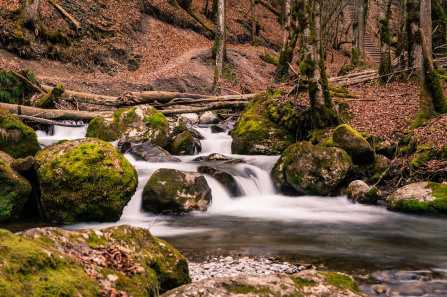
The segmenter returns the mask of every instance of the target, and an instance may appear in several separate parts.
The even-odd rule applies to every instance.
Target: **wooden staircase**
[[[366,54],[372,58],[375,62],[380,63],[380,51],[372,41],[368,33],[365,33],[364,38],[364,42]]]

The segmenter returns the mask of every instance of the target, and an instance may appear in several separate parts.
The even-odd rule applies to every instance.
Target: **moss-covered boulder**
[[[176,135],[173,140],[171,146],[171,153],[175,155],[193,155],[195,150],[195,142],[193,137],[191,133],[187,130],[181,133]]]
[[[355,180],[349,184],[347,191],[348,198],[352,200],[360,203],[369,204],[376,204],[377,202],[380,198],[380,193],[378,189],[376,187],[367,185],[364,181],[360,180]]]
[[[125,225],[98,230],[69,231],[57,228],[41,228],[28,230],[19,234],[24,242],[30,242],[32,238],[36,246],[43,246],[46,250],[45,255],[61,256],[73,264],[73,269],[81,266],[90,275],[83,279],[78,279],[78,285],[86,288],[78,295],[75,290],[66,294],[49,291],[38,292],[48,294],[32,294],[20,296],[122,296],[157,296],[166,291],[190,282],[187,260],[174,248],[163,240],[153,237],[147,229],[133,227]],[[76,275],[70,276],[70,271],[62,270],[60,274],[67,272],[62,279],[74,279]],[[72,288],[73,284],[67,281],[67,287]],[[47,285],[47,291],[53,288]],[[52,278],[47,281],[51,284]]]
[[[142,142],[150,142],[164,148],[168,145],[169,139],[169,128],[167,119],[163,114],[148,105],[140,105],[136,107],[120,108],[113,114],[96,118],[90,122],[87,131],[87,137],[92,137],[107,141],[112,141],[120,139]]]
[[[143,208],[148,211],[155,212],[168,212],[181,213],[196,210],[203,211],[207,209],[211,201],[211,190],[205,178],[201,173],[180,171],[173,169],[158,169],[151,177],[144,188],[143,195]]]
[[[92,297],[97,296],[100,288],[98,284],[86,273],[81,265],[73,258],[67,256],[53,249],[51,240],[47,237],[41,237],[37,239],[32,239],[14,235],[8,231],[0,229],[0,240],[1,244],[0,251],[0,296],[77,296]]]
[[[428,182],[419,182],[407,185],[397,190],[387,198],[388,203],[387,208],[391,210],[409,213],[424,214],[447,214],[447,184]]]
[[[29,156],[34,156],[40,148],[35,131],[31,128],[23,123],[19,118],[0,106],[0,151],[3,151],[15,158],[21,158]]]
[[[315,296],[335,297],[346,296],[353,297],[364,296],[359,290],[356,281],[350,276],[345,274],[334,272],[320,272],[313,270],[306,270],[295,274],[290,275],[282,274],[258,275],[245,275],[207,279],[177,288],[162,295],[164,297],[203,296],[203,297],[220,296],[245,296],[249,297],[266,296]]]
[[[39,152],[36,156],[36,169],[41,192],[41,198],[44,212],[48,219],[59,222],[92,221],[115,221],[119,219],[125,206],[135,192],[138,180],[136,172],[129,162],[108,143],[94,138],[87,138],[60,143],[49,146]]]
[[[352,167],[352,163],[351,159],[346,152],[339,148],[335,148],[313,145],[308,142],[299,142],[288,147],[283,153],[271,171],[276,187],[281,191],[301,194],[318,195],[327,195],[335,190],[345,178]]]
[[[284,125],[280,125],[280,121],[273,118],[272,113],[278,111],[271,106],[277,106],[271,97],[275,96],[268,92],[258,94],[249,102],[241,116],[239,118],[232,132],[233,141],[232,146],[232,152],[235,154],[280,154],[290,145],[295,142],[295,132],[287,129]]]
[[[328,145],[337,147],[341,148],[347,152],[351,156],[354,163],[357,164],[361,164],[370,163],[374,162],[374,151],[370,144],[363,138],[361,134],[350,127],[349,125],[343,124],[334,129],[332,139],[328,143]]]
[[[32,189],[29,182],[17,172],[10,167],[13,161],[12,157],[3,152],[0,155],[0,223],[13,219],[18,217],[23,207],[26,203],[31,193]]]

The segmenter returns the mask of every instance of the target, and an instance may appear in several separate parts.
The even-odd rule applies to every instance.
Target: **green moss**
[[[118,220],[122,212],[122,208],[126,205],[136,188],[137,184],[136,173],[130,163],[109,144],[100,140],[90,139],[81,139],[47,147],[36,155],[39,182],[42,193],[42,202],[45,212],[49,219],[61,222],[67,222],[95,220],[110,221]]]
[[[163,131],[168,127],[168,122],[166,118],[161,112],[154,110],[153,110],[149,116],[144,118],[145,123],[148,127],[149,125],[158,130]]]
[[[391,201],[388,202],[388,208],[393,210],[407,213],[420,214],[447,214],[447,185],[442,184],[438,183],[428,182],[427,188],[432,189],[432,196],[436,198],[436,199],[432,201],[422,202],[416,199],[406,200],[400,200],[395,202]]]
[[[0,295],[3,296],[72,296],[97,296],[100,287],[86,274],[81,266],[73,260],[62,256],[56,251],[48,252],[47,247],[43,248],[39,245],[39,241],[17,237],[8,231],[0,230],[0,261],[2,264],[0,267]]]
[[[268,53],[264,53],[264,54],[259,56],[261,59],[262,60],[267,63],[272,64],[276,66],[278,66],[278,64],[279,62],[277,57],[273,55]]]
[[[19,118],[7,111],[2,107],[0,105],[0,150],[5,152],[15,158],[24,158],[28,156],[34,156],[36,152],[40,149],[37,139],[37,136],[33,129],[23,123]]]
[[[98,237],[98,235],[94,232],[92,232],[87,235],[89,236],[88,239],[87,244],[90,246],[98,246],[103,245],[107,243],[107,241],[106,239],[102,237]]]
[[[306,280],[302,278],[291,275],[290,278],[294,283],[297,288],[301,288],[309,286],[316,286],[318,283],[314,281],[310,280]]]
[[[350,276],[338,273],[339,272],[323,272],[322,274],[326,276],[326,281],[330,284],[339,289],[346,289],[350,291],[355,294],[357,294],[361,296],[365,296],[359,291],[357,284]]]
[[[222,283],[222,285],[225,289],[226,291],[230,293],[241,294],[247,294],[254,293],[258,295],[256,296],[277,296],[277,294],[275,294],[267,287],[259,286],[255,286],[239,283],[236,281],[232,281],[230,284],[226,283]]]

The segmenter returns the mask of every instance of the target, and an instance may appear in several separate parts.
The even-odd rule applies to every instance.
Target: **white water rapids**
[[[215,162],[191,162],[196,156],[179,156],[182,162],[172,163],[153,163],[137,160],[130,154],[124,155],[137,170],[139,178],[139,186],[134,196],[126,207],[120,220],[114,223],[104,223],[86,222],[66,227],[70,229],[93,228],[103,228],[108,226],[126,224],[147,228],[156,236],[165,238],[177,248],[188,249],[230,249],[255,251],[261,254],[272,253],[287,255],[294,255],[359,263],[399,267],[403,265],[431,268],[447,268],[447,221],[445,217],[432,217],[414,216],[390,212],[382,206],[371,206],[352,203],[344,197],[323,197],[307,196],[293,197],[281,195],[276,192],[270,177],[270,171],[279,156],[244,156],[231,154],[231,138],[227,132],[213,134],[208,126],[199,126],[194,128],[206,138],[201,141],[204,156],[213,153],[221,153],[229,157],[243,159],[247,163],[231,164],[223,164]],[[171,168],[188,171],[197,171],[197,167],[204,164],[220,168],[230,173],[235,177],[243,196],[232,198],[221,184],[210,176],[205,176],[212,191],[212,203],[207,212],[195,212],[184,215],[159,215],[142,211],[142,190],[150,177],[158,168]],[[55,127],[51,135],[38,131],[39,142],[44,146],[60,140],[82,138],[85,134],[85,128],[74,128]]]

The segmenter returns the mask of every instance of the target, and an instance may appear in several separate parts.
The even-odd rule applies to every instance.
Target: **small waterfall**
[[[202,150],[201,154],[203,155],[205,154],[218,153],[226,155],[230,155],[231,151],[232,137],[227,132],[231,129],[225,128],[225,132],[217,133],[212,133],[210,126],[195,126],[194,129],[198,131],[204,138],[201,141]]]
[[[50,145],[56,143],[61,140],[72,140],[86,137],[87,125],[84,125],[80,127],[71,127],[59,126],[55,126],[51,126],[49,133],[44,132],[46,131],[37,130],[36,132],[38,139],[39,143],[42,147]],[[82,125],[82,122],[75,122],[74,124]],[[74,122],[69,122],[72,123]]]

